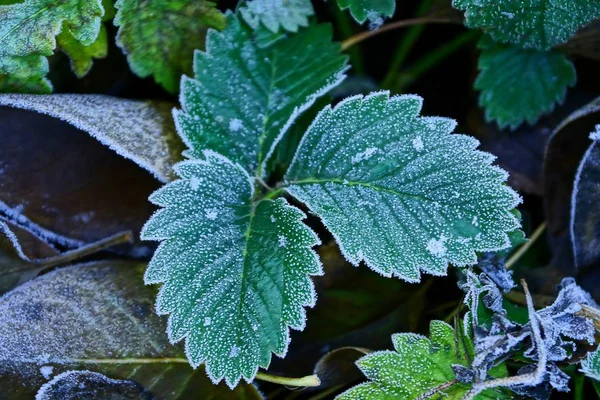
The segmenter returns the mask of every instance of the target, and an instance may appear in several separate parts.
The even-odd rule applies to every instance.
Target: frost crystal
[[[387,92],[378,92],[365,97],[357,96],[346,99],[333,108],[327,107],[321,111],[303,138],[285,178],[286,190],[319,216],[337,241],[344,256],[355,266],[363,261],[372,269],[386,276],[395,276],[414,282],[419,280],[421,271],[437,275],[445,274],[449,262],[461,267],[477,262],[476,251],[500,250],[511,246],[507,233],[519,227],[519,220],[510,212],[520,201],[520,197],[504,184],[508,174],[492,164],[493,155],[476,150],[479,143],[474,139],[463,135],[451,134],[456,124],[453,120],[436,117],[420,117],[422,99],[417,96],[389,96]]]
[[[310,0],[249,0],[244,6],[240,8],[240,12],[248,24],[255,29],[258,28],[260,21],[268,29],[274,33],[278,31],[280,26],[289,31],[293,32],[297,32],[300,27],[305,27],[309,25],[308,17],[313,15],[314,11]]]
[[[41,367],[40,368],[40,372],[45,379],[50,379],[50,378],[53,373],[54,367],[52,366],[43,366]]]

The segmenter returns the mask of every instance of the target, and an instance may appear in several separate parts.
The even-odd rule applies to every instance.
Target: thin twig
[[[417,398],[414,400],[425,400],[438,393],[452,386],[459,382],[456,380],[451,380],[433,388],[421,395]]]
[[[539,225],[532,235],[529,241],[524,244],[506,261],[505,266],[506,269],[510,269],[529,249],[542,234],[547,227],[547,223],[543,221],[543,223]]]
[[[425,17],[403,20],[388,24],[386,24],[375,30],[365,31],[352,36],[341,43],[342,52],[356,44],[382,33],[401,28],[420,24],[435,23],[451,23],[456,22],[450,19]]]

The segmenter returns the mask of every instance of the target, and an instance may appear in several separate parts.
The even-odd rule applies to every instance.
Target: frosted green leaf
[[[472,385],[459,381],[452,366],[460,365],[468,368],[473,355],[473,345],[468,337],[456,334],[451,326],[441,321],[432,321],[430,325],[430,339],[424,336],[410,333],[400,333],[392,336],[395,351],[380,351],[368,354],[357,361],[357,365],[370,382],[357,385],[338,396],[337,400],[380,400],[411,399],[460,400],[469,390]],[[489,390],[475,397],[479,400],[488,399],[507,399],[512,398],[497,390]],[[505,369],[501,371],[495,371],[494,375],[505,373]]]
[[[335,238],[347,260],[357,266],[362,260],[372,269],[386,276],[396,276],[411,282],[420,281],[420,270],[435,275],[445,275],[449,263],[459,266],[476,264],[476,251],[497,251],[511,246],[507,233],[519,228],[519,220],[510,212],[520,201],[520,197],[505,184],[507,173],[492,164],[495,156],[476,150],[479,142],[472,137],[451,133],[457,124],[453,120],[439,117],[419,117],[423,99],[414,95],[389,97],[388,92],[378,92],[365,97],[357,96],[346,99],[334,108],[327,107],[321,111],[303,138],[285,179],[287,191],[308,206],[322,221]]]
[[[338,4],[341,9],[350,9],[350,12],[354,19],[360,23],[364,23],[367,19],[376,25],[378,25],[382,22],[381,18],[385,16],[391,18],[395,11],[395,0],[338,0]]]
[[[597,349],[596,351],[588,353],[587,357],[581,362],[581,371],[587,376],[600,382],[600,349]]]
[[[466,25],[471,28],[482,28],[498,42],[511,43],[527,48],[547,50],[556,45],[566,42],[583,26],[600,16],[600,0],[570,0],[566,1],[544,0],[453,0],[453,7],[465,11]]]
[[[311,247],[320,243],[315,234],[300,221],[306,216],[281,198],[252,203],[253,183],[244,169],[212,151],[204,151],[205,160],[184,161],[175,166],[176,173],[182,178],[163,187],[151,196],[151,201],[162,207],[145,225],[142,236],[146,240],[162,240],[145,274],[145,283],[164,283],[157,298],[157,313],[170,314],[167,332],[172,343],[185,339],[186,353],[191,365],[196,366],[204,362],[209,376],[215,383],[224,378],[229,386],[234,387],[242,377],[248,381],[253,379],[259,367],[268,368],[272,352],[280,356],[285,355],[289,341],[289,328],[303,329],[305,322],[305,306],[313,306],[315,301],[314,288],[309,276],[322,273],[320,263]]]
[[[57,38],[58,45],[64,53],[68,55],[71,61],[71,67],[76,76],[80,78],[86,75],[92,67],[94,58],[102,58],[106,57],[108,49],[107,34],[106,28],[102,25],[97,38],[91,45],[85,46],[78,42],[68,29],[63,28]]]
[[[293,32],[297,32],[300,27],[305,27],[309,25],[308,17],[314,15],[314,10],[310,0],[249,0],[244,7],[240,7],[240,12],[245,21],[254,29],[258,28],[260,22],[273,33],[279,32],[280,25],[285,30]]]
[[[574,66],[560,51],[542,51],[523,49],[515,46],[499,44],[493,41],[488,37],[484,37],[478,44],[482,51],[479,60],[479,66],[480,72],[475,82],[475,88],[481,91],[479,103],[485,110],[486,120],[491,121],[496,121],[501,128],[509,127],[515,129],[524,122],[534,124],[541,115],[551,112],[557,103],[563,103],[568,87],[572,87],[576,82],[576,72]]]
[[[194,49],[204,48],[205,34],[208,28],[223,29],[225,25],[225,17],[216,7],[214,2],[203,0],[155,0],[151,1],[139,0],[118,0],[115,5],[118,10],[113,23],[119,27],[117,43],[126,55],[132,71],[141,77],[153,76],[155,80],[171,93],[177,91],[181,75],[191,73]]]
[[[76,40],[85,46],[92,44],[98,36],[104,10],[100,0],[65,0],[58,2],[54,0],[25,0],[24,2],[5,5],[0,5],[0,74],[0,92],[50,92],[52,88],[51,83],[44,77],[48,72],[48,60],[44,57],[52,55],[56,45],[55,38],[59,33],[64,25]]]
[[[227,17],[227,28],[220,33],[211,29],[207,35],[207,52],[197,52],[195,58],[195,79],[184,77],[182,81],[181,102],[183,110],[174,113],[179,133],[189,148],[188,157],[199,158],[203,149],[211,149],[240,164],[249,171],[259,170],[259,175],[264,172],[264,165],[283,135],[299,114],[312,105],[317,98],[342,81],[347,68],[347,57],[341,54],[339,45],[331,41],[331,27],[327,25],[315,25],[285,36],[266,48],[254,43],[252,30],[243,24],[235,14]]]

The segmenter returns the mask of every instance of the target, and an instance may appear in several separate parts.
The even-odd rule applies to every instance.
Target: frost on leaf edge
[[[283,125],[266,154],[261,164],[257,166],[261,173],[261,178],[265,178],[267,173],[267,166],[268,162],[273,155],[277,146],[294,122],[298,119],[301,114],[312,106],[318,98],[324,95],[334,88],[340,85],[347,77],[346,73],[351,67],[348,63],[349,57],[341,52],[341,46],[339,47],[340,55],[345,57],[346,61],[343,67],[330,77],[332,82],[324,86],[306,98],[304,103],[295,107],[288,119]],[[178,115],[183,114],[189,115],[187,102],[184,95],[184,91],[180,89],[178,98],[181,108],[173,107],[172,114],[177,133],[188,149],[181,154],[188,158],[193,158],[190,154],[189,150],[195,148],[188,139],[180,125]],[[194,52],[194,60],[200,53],[211,57],[212,39],[212,35],[224,35],[226,30],[220,31],[210,27],[206,32],[205,47],[204,51],[196,49]],[[196,77],[200,74],[196,69],[196,64],[194,61],[193,66],[194,77],[190,77],[184,74],[180,80],[180,88],[183,88],[186,81],[199,81]],[[226,18],[236,18],[239,24],[247,23],[241,17],[228,10],[225,14]],[[310,25],[302,28],[309,29]],[[320,24],[330,26],[330,24]]]
[[[424,117],[420,114],[424,100],[421,96],[414,94],[390,95],[390,90],[380,90],[365,95],[359,94],[348,97],[333,106],[328,104],[319,112],[305,132],[297,147],[288,171],[293,167],[306,139],[316,123],[327,112],[335,113],[341,107],[350,102],[360,100],[365,101],[371,98],[384,95],[388,97],[388,102],[395,101],[403,101],[409,99],[419,101],[419,113],[415,118],[422,118],[451,121],[452,128],[446,134],[462,135],[467,137],[474,143],[474,151],[489,155],[491,161],[486,167],[502,172],[503,177],[501,183],[505,189],[514,199],[512,209],[516,208],[523,201],[521,196],[507,184],[509,173],[500,167],[491,164],[498,158],[491,153],[475,149],[482,144],[473,136],[453,132],[458,124],[453,118],[434,116]],[[419,266],[416,272],[418,277],[414,279],[392,273],[387,273],[376,267],[361,253],[356,259],[351,259],[337,234],[329,230],[328,226],[322,216],[314,213],[333,237],[342,255],[351,265],[358,267],[362,261],[372,270],[387,278],[397,277],[409,283],[420,283],[422,272],[435,276],[446,276],[448,267],[452,263],[447,259],[445,272],[438,273],[430,269]],[[512,231],[503,232],[504,242],[503,247],[472,249],[474,257],[471,264],[452,264],[460,267],[464,267],[477,264],[476,252],[494,252],[504,250],[511,246],[508,233]],[[289,187],[293,182],[287,181],[287,171],[284,177],[285,191],[295,198],[298,198]],[[508,210],[516,229],[520,228],[520,221]],[[312,210],[310,203],[305,202],[306,206]]]
[[[213,384],[219,384],[223,379],[229,388],[233,390],[242,379],[249,384],[254,380],[259,368],[268,368],[268,366],[256,366],[251,376],[247,377],[242,374],[234,381],[230,381],[224,376],[218,377],[212,372],[210,365],[206,364],[205,360],[195,361],[191,359],[188,344],[188,338],[189,332],[181,337],[176,338],[171,335],[171,327],[172,313],[161,310],[159,306],[161,292],[160,290],[155,299],[154,309],[157,315],[168,315],[166,332],[169,342],[174,345],[184,339],[184,351],[189,364],[194,369],[205,363],[205,372]],[[202,151],[205,158],[182,161],[174,165],[174,169],[177,173],[180,165],[199,164],[210,165],[212,160],[228,164],[242,172],[248,180],[252,197],[255,193],[254,180],[241,165],[214,151],[207,149]],[[281,358],[286,356],[291,341],[290,330],[303,331],[306,326],[306,315],[304,310],[304,318],[301,325],[293,325],[285,324],[285,349],[280,353],[269,350],[269,366],[272,359],[272,353]],[[164,245],[166,237],[145,234],[146,227],[155,216],[162,212],[165,208],[152,201],[153,192],[149,198],[150,202],[162,208],[155,211],[142,228],[140,235],[142,240],[162,241],[154,252],[159,252],[160,247]],[[318,273],[309,275],[308,279],[313,276],[320,276],[324,275],[323,265],[314,247],[323,244],[317,234],[308,226],[304,224],[307,229],[312,233],[314,241],[310,249],[314,261],[318,267]],[[280,201],[284,207],[291,208],[298,213],[298,224],[308,217],[302,210],[292,205],[283,197],[267,201]],[[303,310],[314,307],[317,302],[317,292],[311,279],[311,291],[310,302],[302,305]],[[145,285],[164,284],[164,280],[149,279],[147,267],[143,277]],[[184,179],[180,178],[166,184],[167,185]]]

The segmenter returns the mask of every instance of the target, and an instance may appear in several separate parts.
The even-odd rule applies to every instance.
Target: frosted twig
[[[499,387],[511,387],[523,385],[526,386],[536,386],[542,382],[546,372],[547,362],[547,353],[542,339],[538,317],[533,305],[533,301],[526,282],[522,279],[521,283],[524,289],[527,302],[527,307],[530,320],[530,324],[532,335],[532,340],[537,350],[538,360],[537,367],[533,372],[510,377],[494,379],[482,382],[478,382],[474,384],[472,389],[465,395],[464,400],[472,400],[480,393],[488,389]]]

